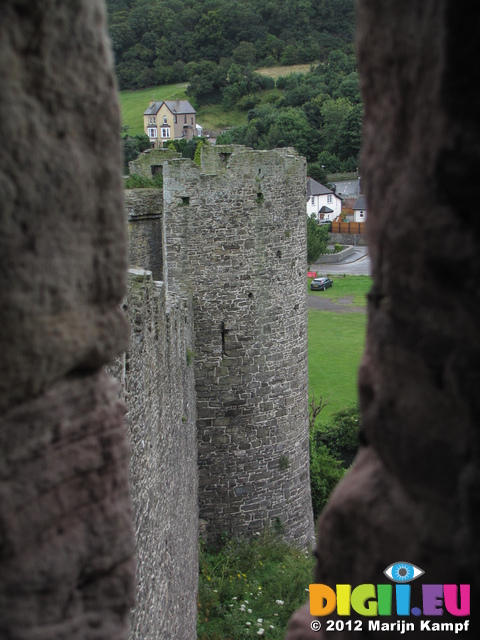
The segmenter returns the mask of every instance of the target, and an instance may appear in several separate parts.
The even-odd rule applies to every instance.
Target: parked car
[[[327,289],[328,288],[333,286],[333,282],[331,279],[324,277],[320,277],[322,278],[316,278],[312,281],[310,286],[311,290],[318,290],[323,291]]]

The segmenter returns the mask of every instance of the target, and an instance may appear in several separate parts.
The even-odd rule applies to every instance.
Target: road
[[[345,274],[350,275],[371,275],[371,262],[368,253],[367,247],[355,247],[355,254],[339,263],[331,264],[324,264],[318,262],[311,266],[313,271],[317,271],[317,277],[331,275],[341,275]]]

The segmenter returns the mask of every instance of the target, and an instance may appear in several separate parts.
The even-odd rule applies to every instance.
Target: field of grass
[[[310,309],[308,315],[309,395],[314,394],[317,401],[321,398],[328,404],[321,413],[319,419],[321,423],[332,414],[356,403],[357,399],[357,372],[364,349],[367,315],[362,313],[338,313],[334,311],[319,311]],[[371,278],[367,276],[347,276],[334,278],[334,286],[324,292],[312,292],[311,295],[320,295],[335,301],[341,298],[351,299],[355,307],[365,304],[365,296],[371,286]]]
[[[346,298],[355,306],[366,306],[366,296],[371,287],[372,281],[370,276],[330,276],[330,279],[334,282],[334,286],[324,291],[310,291],[310,285],[311,279],[308,279],[308,289],[309,295],[320,296],[337,303],[339,299]]]
[[[292,73],[302,73],[304,74],[310,71],[310,69],[317,63],[310,63],[306,64],[302,64],[283,66],[268,67],[256,69],[256,73],[274,78],[276,80],[277,78],[289,75]]]

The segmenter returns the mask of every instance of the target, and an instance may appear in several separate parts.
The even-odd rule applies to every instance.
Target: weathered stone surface
[[[1,540],[0,571],[0,637],[27,640],[58,640],[68,638],[98,638],[116,640],[127,637],[129,609],[133,602],[132,560],[133,540],[129,499],[128,449],[126,445],[123,418],[125,407],[118,399],[118,388],[105,373],[81,377],[74,377],[58,382],[34,400],[17,406],[0,417],[0,524]]]
[[[198,490],[195,396],[193,355],[193,313],[190,296],[167,294],[163,284],[152,281],[152,272],[136,269],[130,271],[128,296],[126,302],[131,323],[131,344],[125,355],[117,359],[113,367],[116,377],[123,382],[123,394],[128,407],[127,424],[132,453],[131,462],[132,490],[136,544],[136,604],[132,617],[132,640],[155,640],[166,638],[196,639],[196,623],[198,568]]]
[[[0,596],[0,637],[27,640],[93,639],[120,640],[128,636],[129,610],[133,602],[133,539],[128,477],[128,456],[123,423],[124,405],[117,399],[118,389],[100,368],[127,346],[127,324],[119,305],[124,294],[126,260],[118,108],[102,1],[76,0],[70,3],[6,0],[0,4],[0,294]]]
[[[163,250],[162,246],[163,238],[162,228],[163,222],[163,189],[129,189],[124,191],[124,201],[128,222],[129,267],[148,270],[152,272],[154,281],[163,281]]]
[[[202,147],[202,167],[183,159],[169,161],[164,168],[164,196],[166,280],[170,291],[192,291],[195,332],[195,374],[196,378],[200,517],[209,523],[206,537],[213,540],[222,533],[251,535],[270,526],[282,527],[286,538],[307,547],[313,535],[309,474],[307,375],[306,241],[305,194],[306,188],[305,160],[289,149],[260,152],[233,146]]]
[[[7,0],[0,6],[0,75],[2,87],[0,98],[0,135],[2,142],[0,157],[0,238],[2,306],[0,328],[0,410],[37,394],[70,371],[94,369],[110,359],[126,346],[126,324],[119,308],[125,285],[123,275],[126,265],[124,220],[122,214],[121,150],[119,136],[119,115],[108,43],[104,33],[103,5],[99,0],[84,0],[62,5],[33,1]]]
[[[319,560],[314,581],[322,583],[384,583],[383,569],[395,561],[410,561],[426,572],[421,580],[428,584],[469,583],[477,591],[480,572],[478,545],[480,526],[478,506],[479,466],[480,307],[478,293],[480,273],[480,226],[471,204],[477,181],[476,175],[480,145],[479,95],[469,76],[468,61],[478,57],[480,9],[476,5],[465,21],[452,0],[408,2],[359,0],[359,59],[365,108],[365,135],[362,168],[369,209],[368,229],[374,284],[370,297],[367,344],[359,376],[364,446],[353,468],[335,492],[320,520],[318,543]],[[410,638],[424,638],[418,619],[411,617],[416,624]],[[358,637],[381,638],[385,634],[369,632],[365,629]],[[418,606],[414,594],[420,585],[412,585],[412,606]],[[476,637],[479,630],[474,628],[461,636]],[[335,636],[351,637],[348,631]],[[453,621],[446,614],[440,621]]]
[[[176,152],[171,149],[166,148],[164,149],[149,149],[139,155],[139,157],[129,163],[129,173],[132,175],[138,175],[145,178],[152,178],[159,173],[163,174],[163,166],[166,161],[181,157],[181,153]]]

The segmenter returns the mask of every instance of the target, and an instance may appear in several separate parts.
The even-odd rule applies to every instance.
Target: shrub
[[[316,519],[326,504],[334,488],[351,465],[358,450],[358,434],[360,426],[360,418],[358,406],[354,406],[343,410],[332,415],[327,424],[316,424],[314,420],[310,419],[310,474],[313,510]]]
[[[151,178],[147,178],[136,174],[131,174],[125,179],[124,184],[125,189],[152,188],[163,188],[163,177],[160,173]]]
[[[256,107],[260,101],[260,97],[256,96],[250,94],[245,96],[244,96],[237,101],[237,106],[240,110],[244,110],[244,111],[252,109]]]
[[[340,463],[343,468],[347,469],[351,465],[358,450],[358,435],[361,423],[358,405],[335,413],[327,423],[318,428],[317,437],[319,442],[327,446],[329,451]]]
[[[327,225],[318,226],[313,214],[307,219],[307,258],[308,264],[314,263],[322,254],[326,253],[329,235]]]
[[[317,442],[315,437],[311,433],[310,446],[310,475],[312,502],[314,516],[315,520],[319,515],[326,504],[333,490],[345,473],[345,470],[341,468],[340,463],[335,457],[330,454],[327,446],[321,443]]]

